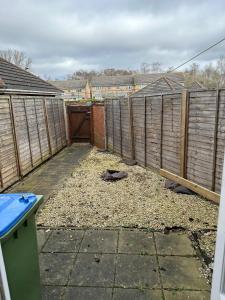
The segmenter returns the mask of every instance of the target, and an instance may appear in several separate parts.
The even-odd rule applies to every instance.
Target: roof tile
[[[39,92],[46,93],[44,92],[50,93],[56,94],[63,92],[57,88],[49,83],[43,80],[37,76],[7,61],[2,58],[0,58],[0,89],[9,90],[13,90],[17,91],[20,90],[32,92]]]

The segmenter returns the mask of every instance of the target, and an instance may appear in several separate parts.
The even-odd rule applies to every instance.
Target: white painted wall
[[[211,300],[225,300],[225,162],[223,166],[223,171],[221,187],[221,195],[219,212],[216,243],[215,258],[214,260],[213,277],[211,295]],[[225,156],[224,158],[224,163],[225,161]]]

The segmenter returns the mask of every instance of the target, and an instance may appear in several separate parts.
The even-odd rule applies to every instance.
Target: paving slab
[[[41,229],[37,230],[37,235],[38,249],[39,253],[41,251],[44,245],[49,237],[51,233],[51,231],[49,230],[44,229]]]
[[[167,235],[160,233],[150,233],[140,230],[95,230],[88,230],[68,229],[53,230],[49,231],[45,229],[38,230],[38,240],[40,252],[41,281],[44,286],[42,292],[44,299],[60,299],[61,292],[64,292],[61,299],[96,299],[131,300],[162,299],[161,287],[158,270],[160,267],[161,278],[165,296],[165,300],[175,300],[179,299],[186,300],[209,299],[209,286],[201,274],[201,263],[195,256],[191,256],[192,250],[188,237],[183,233],[171,233]],[[157,255],[154,246],[154,237],[157,242]]]
[[[160,287],[157,265],[156,257],[144,255],[135,255],[119,254],[117,258],[115,285],[119,287],[142,288],[140,289],[147,288],[155,288]]]
[[[44,247],[42,251],[45,252],[76,252],[78,251],[84,234],[84,230],[53,230],[51,235]]]
[[[65,295],[63,299],[68,300],[111,300],[112,298],[112,289],[110,288],[104,288],[86,287],[67,287],[66,290]]]
[[[200,291],[164,291],[165,300],[210,300],[210,292]]]
[[[117,249],[118,233],[118,231],[110,230],[87,230],[85,233],[80,249],[80,252],[97,253],[116,253]]]
[[[115,260],[116,256],[112,254],[99,254],[79,253],[76,259],[76,261],[69,281],[69,285],[83,286],[106,287],[112,287],[114,282]]]
[[[195,254],[194,249],[192,246],[191,242],[187,235],[188,234],[180,233],[171,233],[167,234],[161,233],[154,233],[155,237],[157,252],[158,255],[182,255],[186,256],[190,255],[191,256]]]
[[[159,300],[163,299],[161,290],[157,291],[150,290],[144,289],[127,289],[115,288],[114,291],[113,296],[113,300]]]
[[[206,290],[210,287],[207,284],[206,279],[200,274],[201,264],[195,257],[166,256],[166,257],[159,256],[159,263],[163,286],[164,288],[179,289],[202,290]]]
[[[71,253],[41,253],[39,257],[40,268],[41,276],[41,281],[43,285],[64,285],[66,284],[73,264],[75,255]]]
[[[86,156],[90,150],[91,146],[87,144],[74,144],[69,147],[65,148],[49,160],[44,163],[32,172],[21,181],[8,190],[8,192],[14,192],[12,193],[21,192],[32,192],[36,194],[44,195],[46,200],[54,191],[57,187],[66,177],[71,175],[76,165],[78,165],[80,160]]]
[[[61,296],[62,296],[64,292],[64,288],[63,287],[53,286],[42,286],[42,300],[61,300]]]
[[[151,233],[140,231],[134,231],[124,230],[119,233],[119,242],[118,251],[119,253],[138,254],[154,254],[156,253],[155,248],[153,236],[153,234]]]

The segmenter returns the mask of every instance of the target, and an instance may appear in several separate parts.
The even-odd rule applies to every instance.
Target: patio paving
[[[53,192],[57,189],[58,184],[62,183],[66,177],[70,176],[76,166],[79,162],[81,160],[87,155],[91,148],[90,144],[72,144],[71,146],[67,147],[62,150],[52,158],[40,166],[21,181],[16,184],[10,189],[6,190],[11,193],[24,192],[32,192],[32,193],[44,195],[46,200],[50,195]]]
[[[210,299],[210,287],[200,273],[201,265],[190,240],[186,232],[173,232],[166,234],[135,229],[79,229],[72,228],[58,229],[38,227],[38,243],[40,262],[43,300],[145,300],[149,299],[178,300],[205,300]],[[87,155],[90,149],[90,145],[74,145],[66,148],[14,186],[9,192],[33,192],[37,194],[44,194],[46,200],[60,185],[64,179],[72,173],[79,161]]]
[[[172,232],[168,234],[138,230],[118,229],[112,230],[88,229],[84,230],[76,229],[45,229],[38,229],[38,237],[40,256],[40,262],[43,300],[57,299],[86,300],[142,300],[153,299],[175,300],[179,299],[186,300],[205,300],[210,299],[210,287],[200,273],[201,264],[197,257],[187,234],[182,232]]]

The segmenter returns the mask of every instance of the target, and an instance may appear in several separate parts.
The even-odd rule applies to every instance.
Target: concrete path
[[[204,278],[200,276],[200,262],[196,257],[190,241],[185,233],[171,233],[166,235],[162,233],[150,233],[139,230],[77,230],[73,229],[61,230],[53,230],[39,229],[38,234],[40,257],[41,277],[43,288],[43,299],[87,300],[145,300],[150,299],[181,300],[204,300],[209,299],[209,287]]]
[[[91,148],[90,144],[74,144],[69,147],[67,147],[60,152],[51,159],[39,167],[33,172],[26,177],[21,181],[15,185],[9,190],[6,192],[32,192],[36,194],[40,194],[45,196],[46,200],[52,192],[54,192],[58,184],[63,182],[66,177],[70,176],[72,172],[81,159],[87,155]]]

